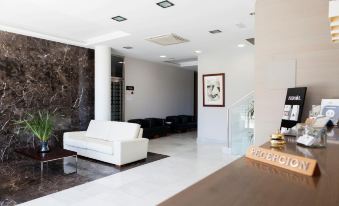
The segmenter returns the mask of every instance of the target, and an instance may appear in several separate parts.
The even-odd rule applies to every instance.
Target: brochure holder
[[[291,128],[295,126],[296,124],[301,122],[302,115],[305,99],[307,88],[308,87],[301,87],[297,88],[288,88],[287,92],[284,109],[282,118],[281,127],[281,132],[284,133],[288,133],[290,129]]]

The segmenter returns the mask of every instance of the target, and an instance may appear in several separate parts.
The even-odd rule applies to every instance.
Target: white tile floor
[[[144,205],[148,206],[155,205],[163,201],[217,170],[233,161],[237,157],[226,154],[222,152],[223,145],[218,145],[196,144],[196,132],[188,132],[190,133],[177,134],[166,137],[150,140],[149,151],[152,152],[169,155],[170,157],[132,169],[72,188],[21,204],[23,206],[38,206],[42,205],[55,206],[67,206],[120,205],[126,206],[133,205]]]

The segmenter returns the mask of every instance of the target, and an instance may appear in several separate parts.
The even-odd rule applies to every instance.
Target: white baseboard
[[[222,149],[222,150],[224,154],[228,154],[231,155],[232,151],[230,150],[232,149],[226,146],[225,145]]]

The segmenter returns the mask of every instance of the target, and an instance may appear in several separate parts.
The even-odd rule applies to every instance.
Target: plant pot
[[[43,141],[41,142],[40,143],[40,151],[38,152],[43,153],[48,153],[50,150],[48,145],[48,141]]]

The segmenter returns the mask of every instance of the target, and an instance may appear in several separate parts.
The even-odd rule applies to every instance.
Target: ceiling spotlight
[[[245,47],[245,44],[238,44],[238,47],[241,48]]]
[[[112,18],[114,20],[120,22],[128,20],[127,19],[127,18],[120,16],[116,16]]]
[[[122,48],[127,49],[133,49],[133,47],[129,46],[125,46]]]
[[[121,64],[125,64],[124,63],[123,61],[121,61],[117,63]]]
[[[168,56],[162,55],[161,54],[160,58],[166,58]]]
[[[203,52],[201,50],[200,50],[193,51],[197,54],[201,54]]]
[[[171,2],[166,0],[164,1],[158,2],[157,5],[163,8],[168,8],[173,6],[175,5]]]
[[[216,29],[218,30],[214,30],[208,32],[212,34],[217,34],[222,32],[223,31]]]

